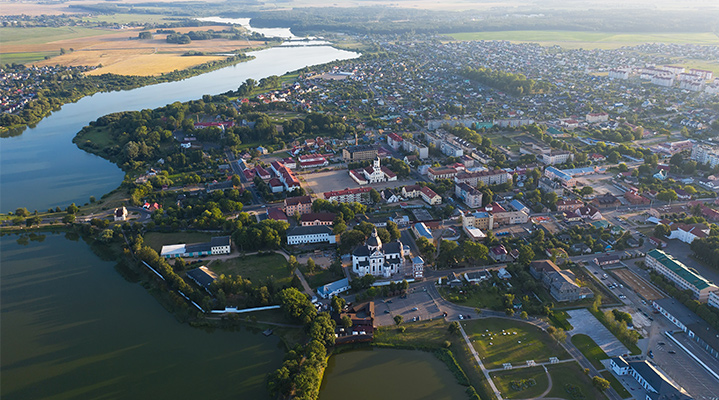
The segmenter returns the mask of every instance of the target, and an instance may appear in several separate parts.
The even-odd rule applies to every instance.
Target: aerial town
[[[21,207],[0,219],[2,231],[20,234],[57,228],[71,230],[117,259],[180,321],[208,328],[252,327],[267,336],[280,336],[287,351],[284,359],[269,372],[265,389],[271,398],[317,398],[328,384],[328,359],[362,347],[430,350],[445,364],[470,399],[530,398],[680,400],[716,399],[719,394],[719,285],[719,81],[712,71],[681,63],[678,59],[717,60],[719,47],[690,44],[646,44],[591,50],[494,40],[446,41],[428,33],[409,40],[376,34],[357,38],[375,50],[356,57],[303,68],[287,75],[237,82],[237,90],[149,110],[119,112],[101,116],[83,127],[72,141],[81,149],[116,164],[125,175],[118,189],[101,198],[33,213]],[[10,121],[37,98],[49,73],[72,78],[86,67],[17,67],[0,70],[3,121]]]

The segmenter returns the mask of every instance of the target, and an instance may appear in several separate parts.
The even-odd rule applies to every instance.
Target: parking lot
[[[375,308],[377,325],[382,326],[395,325],[394,318],[397,315],[402,315],[404,322],[412,322],[413,318],[417,318],[420,320],[432,319],[442,317],[442,313],[428,293],[418,288],[418,290],[408,293],[405,298],[398,296],[385,299],[384,302],[381,300],[375,300]]]
[[[628,349],[600,322],[586,309],[580,309],[576,310],[568,310],[567,312],[571,318],[568,322],[575,328],[567,333],[571,335],[578,334],[584,334],[590,337],[595,341],[597,345],[603,349],[605,353],[611,357],[617,356],[629,353]]]
[[[662,333],[664,328],[670,326],[668,321],[661,321],[667,323],[656,327],[656,332],[653,328],[648,350],[652,351],[653,357],[652,362],[654,363],[697,400],[709,400],[718,396],[719,392],[719,382],[706,371],[683,350]],[[681,343],[697,354],[701,354],[701,349],[693,345],[693,341],[687,338],[682,334],[674,335]]]
[[[651,284],[628,269],[618,269],[612,271],[623,283],[631,287],[636,292],[648,301],[659,299],[664,297],[660,291]]]

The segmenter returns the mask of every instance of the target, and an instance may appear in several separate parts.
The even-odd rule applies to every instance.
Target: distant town
[[[75,144],[118,165],[127,175],[118,190],[86,204],[31,211],[21,208],[2,217],[2,231],[31,235],[34,229],[74,229],[132,267],[151,287],[160,289],[159,300],[181,320],[203,327],[250,323],[269,335],[283,335],[289,351],[283,365],[268,378],[268,392],[277,398],[316,398],[331,351],[368,345],[435,351],[473,399],[533,398],[602,399],[715,399],[719,390],[719,145],[719,82],[711,71],[674,62],[686,53],[699,60],[717,60],[718,46],[653,44],[589,50],[496,41],[441,41],[427,34],[410,41],[375,34],[362,39],[375,50],[355,59],[310,67],[290,74],[240,82],[236,91],[154,109],[105,115],[79,131]],[[41,91],[45,74],[80,75],[82,68],[44,67],[1,71],[2,113],[19,114]]]

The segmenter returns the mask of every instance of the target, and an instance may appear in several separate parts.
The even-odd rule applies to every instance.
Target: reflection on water
[[[49,234],[42,242],[32,241],[20,246],[16,236],[0,236],[0,253],[2,265],[0,272],[0,353],[0,398],[5,399],[81,399],[96,398],[119,399],[211,398],[216,399],[266,399],[265,376],[279,366],[284,353],[277,338],[255,334],[246,329],[235,332],[220,331],[208,332],[179,323],[151,297],[141,285],[129,283],[116,273],[113,263],[99,260],[83,241],[69,241],[59,234]]]

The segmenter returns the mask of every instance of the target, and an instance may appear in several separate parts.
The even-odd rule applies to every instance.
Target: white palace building
[[[404,251],[402,243],[398,240],[383,244],[378,235],[376,228],[370,237],[366,240],[365,244],[359,246],[352,252],[352,258],[353,272],[361,276],[368,274],[376,276],[382,276],[388,278],[395,274],[400,272],[400,268],[404,260]]]

